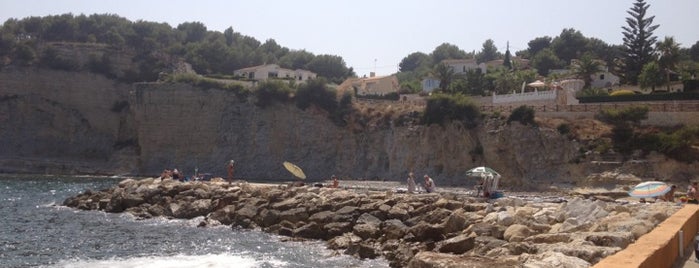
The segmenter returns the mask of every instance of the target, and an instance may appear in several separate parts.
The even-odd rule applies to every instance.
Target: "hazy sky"
[[[429,53],[442,43],[451,43],[466,51],[479,51],[486,39],[493,39],[499,50],[503,53],[509,40],[511,53],[527,48],[527,42],[541,36],[556,36],[565,28],[573,28],[582,32],[585,36],[599,38],[610,44],[622,44],[621,26],[625,24],[626,12],[636,0],[480,0],[447,0],[429,1],[407,0],[345,0],[245,1],[201,0],[197,1],[164,0],[1,0],[0,5],[0,21],[4,22],[9,18],[21,18],[69,13],[85,15],[111,13],[133,20],[165,22],[174,27],[183,22],[199,21],[205,24],[209,30],[222,31],[231,26],[237,32],[254,37],[262,42],[271,38],[282,46],[297,50],[304,49],[315,54],[340,55],[360,76],[374,70],[379,74],[389,74],[397,71],[400,60],[415,51]],[[646,0],[650,4],[649,15],[655,15],[654,23],[662,25],[654,33],[659,37],[672,36],[684,47],[689,47],[699,40],[699,0]]]

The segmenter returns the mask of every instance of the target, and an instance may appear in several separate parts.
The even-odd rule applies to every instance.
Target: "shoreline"
[[[127,212],[139,218],[161,217],[174,218],[192,218],[204,215],[200,227],[223,225],[255,229],[296,239],[310,239],[326,241],[328,248],[361,258],[385,257],[393,267],[421,267],[426,264],[457,261],[475,263],[482,266],[543,265],[553,260],[576,267],[587,267],[623,249],[675,212],[679,207],[667,202],[644,204],[607,202],[597,198],[586,199],[574,196],[558,202],[549,202],[543,198],[529,200],[511,196],[493,200],[487,200],[445,190],[437,193],[407,194],[386,190],[329,188],[308,186],[296,187],[280,184],[205,182],[182,182],[149,178],[140,180],[128,179],[111,188],[100,191],[89,190],[65,200],[64,206],[87,210],[99,210],[116,213]],[[401,185],[398,181],[388,185]]]

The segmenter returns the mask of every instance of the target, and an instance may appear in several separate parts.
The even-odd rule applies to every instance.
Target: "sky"
[[[359,76],[374,72],[380,75],[396,73],[401,60],[412,52],[430,53],[442,43],[450,43],[468,52],[481,50],[484,40],[491,39],[503,54],[509,41],[511,53],[526,49],[528,41],[543,36],[556,37],[566,28],[574,28],[587,37],[594,37],[611,44],[622,44],[622,27],[634,0],[479,0],[443,0],[429,1],[407,0],[270,0],[266,1],[210,0],[21,0],[0,0],[0,22],[15,18],[66,14],[115,14],[133,21],[140,20],[169,23],[173,28],[184,22],[202,22],[210,30],[222,32],[229,27],[242,34],[251,36],[262,42],[272,38],[280,45],[293,50],[305,50],[315,54],[339,55]],[[661,26],[654,32],[659,40],[672,35],[681,47],[689,47],[699,41],[699,0],[645,0],[650,6],[648,13],[655,16],[654,23]]]

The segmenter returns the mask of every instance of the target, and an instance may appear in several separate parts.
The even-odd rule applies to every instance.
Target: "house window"
[[[248,78],[250,79],[254,79],[255,77],[255,73],[254,72],[250,72],[249,74],[248,72]]]
[[[299,79],[300,81],[304,79],[303,78],[301,75],[298,77],[298,81]]]
[[[464,65],[462,69],[463,69],[463,72],[466,72],[466,66]]]
[[[274,72],[269,72],[268,75],[269,78],[276,78],[278,77],[278,73]]]
[[[600,80],[604,80],[605,79],[605,75],[604,74],[600,74],[599,79]]]

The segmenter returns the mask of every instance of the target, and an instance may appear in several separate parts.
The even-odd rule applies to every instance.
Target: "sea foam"
[[[104,260],[64,260],[51,267],[80,268],[98,268],[102,267],[117,268],[139,268],[162,267],[176,268],[195,267],[205,267],[209,268],[226,267],[246,268],[259,267],[265,263],[268,264],[274,263],[274,267],[281,267],[285,266],[285,262],[276,260],[272,261],[258,261],[253,258],[227,254],[208,254],[206,255],[194,255],[154,256],[127,258],[115,258]]]

